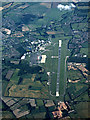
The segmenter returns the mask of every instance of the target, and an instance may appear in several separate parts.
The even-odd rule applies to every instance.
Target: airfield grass
[[[56,85],[57,77],[58,63],[58,58],[51,58],[52,60],[52,69],[51,82],[51,92],[54,96],[56,93],[55,94],[56,91]],[[58,43],[56,42],[55,46],[53,48],[52,52],[52,56],[58,56]]]
[[[47,48],[51,50],[49,51],[47,51],[43,53],[47,56],[46,63],[42,65],[45,69],[47,72],[51,72],[51,83],[50,87],[51,93],[55,95],[56,87],[57,71],[58,63],[58,58],[51,58],[51,56],[58,56],[58,40],[55,41],[55,38],[52,46],[52,47],[50,46]],[[52,73],[53,72],[55,73]]]
[[[63,38],[59,36],[58,35],[57,39],[54,39],[56,40],[52,42],[56,42],[57,41],[58,43],[58,40],[62,40],[61,53],[61,58],[60,71],[60,87],[59,85],[60,93],[60,98],[62,94],[63,95],[65,91],[66,83],[66,77],[65,79],[66,75],[65,77],[66,72],[65,74],[66,70],[65,72],[65,63],[66,55],[70,54],[69,53],[69,51],[67,49],[67,45],[68,41],[71,37],[70,36],[68,37],[64,37],[63,35]],[[55,79],[52,81],[55,81],[51,83],[53,87],[52,91],[54,94],[56,90],[56,86],[55,83],[56,85],[57,76],[56,74],[56,77],[54,75]],[[56,73],[57,73],[58,62],[58,58],[57,60],[57,65],[55,65],[56,69]],[[58,54],[58,48],[59,47],[55,47],[57,50],[56,50]],[[64,40],[67,39],[68,39],[68,40]],[[55,87],[54,88],[54,86],[55,86]]]
[[[67,45],[69,39],[71,39],[71,36],[67,37],[64,37],[63,35],[63,37],[58,35],[56,38],[52,38],[52,44],[53,42],[51,49],[50,47],[51,51],[50,51],[43,53],[47,55],[47,59],[45,64],[43,66],[44,68],[50,72],[51,72],[51,83],[50,88],[52,96],[53,95],[55,95],[56,91],[56,86],[57,76],[58,62],[58,58],[51,58],[51,56],[58,56],[58,45],[59,47],[58,43],[59,45],[58,41],[61,40],[62,40],[61,54],[61,58],[60,73],[60,87],[59,85],[60,89],[60,95],[63,95],[65,91],[66,84],[66,80],[65,76],[66,78],[65,73],[66,75],[65,71],[66,73],[65,68],[66,67],[65,64],[66,55],[68,55],[70,53],[67,49]],[[67,39],[68,39],[68,40],[64,40]]]
[[[66,75],[65,67],[66,69],[65,62],[67,50],[67,41],[62,41],[61,52],[61,58],[60,71],[60,82],[59,80],[60,85],[59,83],[60,87],[59,85],[60,91],[59,91],[61,96],[62,95],[63,95],[65,91],[65,89],[66,85],[65,87],[66,81],[66,80],[65,76],[66,78],[65,73]]]
[[[63,95],[65,91],[66,83],[66,78],[65,73],[66,75],[65,71],[66,73],[65,69],[66,65],[65,67],[65,62],[66,56],[70,54],[71,53],[67,50],[67,46],[68,40],[72,38],[72,36],[67,36],[67,37],[62,35],[60,36],[61,35],[56,35],[56,38],[53,38],[51,39],[53,44],[52,45],[51,51],[50,51],[43,53],[47,55],[47,59],[45,64],[44,65],[45,68],[49,70],[47,71],[49,71],[53,74],[51,74],[51,84],[50,86],[51,92],[54,96],[56,92],[56,86],[57,76],[58,62],[58,58],[51,58],[51,56],[58,56],[58,45],[59,47],[58,43],[59,45],[58,41],[61,40],[62,40],[61,54],[61,58],[60,73],[60,87],[59,85],[60,89],[60,95]],[[53,73],[51,72],[55,72]]]
[[[56,94],[56,86],[57,74],[55,73],[56,74],[52,74],[51,79],[51,87],[50,85],[51,90],[51,94],[54,95]]]

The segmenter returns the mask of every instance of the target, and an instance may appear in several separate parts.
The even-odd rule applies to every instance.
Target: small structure
[[[23,32],[29,31],[29,28],[27,26],[23,26],[22,29]]]
[[[1,11],[5,8],[2,7],[0,7],[0,11]]]
[[[47,72],[47,75],[50,76],[50,72]]]
[[[41,61],[42,57],[43,56],[37,56],[37,60],[40,61]]]
[[[83,55],[83,57],[87,57],[87,55]]]
[[[13,60],[9,62],[17,65],[18,65],[20,61],[21,60]]]
[[[59,96],[59,92],[57,90],[56,94],[57,98]]]
[[[49,35],[55,35],[57,33],[54,31],[47,31],[46,33]]]
[[[51,58],[58,58],[58,56],[51,56]]]
[[[45,63],[47,56],[46,55],[42,55],[41,63]]]
[[[62,118],[63,116],[63,112],[61,111],[66,110],[68,113],[67,105],[66,107],[65,103],[60,101],[59,103],[58,101],[58,109],[57,107],[58,110],[52,112],[52,113],[55,119],[56,118]]]
[[[25,55],[24,54],[21,58],[21,60],[25,59]]]
[[[59,40],[59,47],[61,47],[62,42],[63,41]]]
[[[7,35],[10,35],[11,34],[11,30],[10,30],[6,28],[2,28],[2,31],[5,31]]]

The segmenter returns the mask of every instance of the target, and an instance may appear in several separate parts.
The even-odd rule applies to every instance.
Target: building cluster
[[[81,71],[81,72],[84,77],[85,79],[86,77],[86,83],[90,81],[87,80],[89,72],[87,68],[86,69],[86,64],[84,63],[77,63],[69,62],[68,65],[68,71],[71,70],[79,71],[77,70]],[[80,79],[73,81],[69,79],[68,81],[74,83],[76,83],[80,81]]]
[[[56,110],[53,112],[52,112],[54,116],[54,118],[60,118],[58,119],[63,118],[63,112],[61,111],[66,110],[68,114],[68,109],[64,102],[58,102],[58,106],[57,110]]]

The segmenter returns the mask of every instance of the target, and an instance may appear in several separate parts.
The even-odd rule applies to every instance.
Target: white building
[[[63,41],[59,40],[59,47],[61,47],[62,42]]]
[[[59,92],[56,92],[56,96],[58,97],[59,96]]]
[[[21,60],[25,59],[25,55],[24,54],[21,58]]]
[[[41,63],[45,63],[47,56],[46,55],[42,55]]]

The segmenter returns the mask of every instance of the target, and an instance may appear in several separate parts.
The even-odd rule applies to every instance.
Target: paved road
[[[59,93],[59,83],[60,79],[59,81],[60,77],[60,61],[61,51],[61,47],[59,47],[58,54],[58,67],[57,78],[56,91],[57,92]]]

